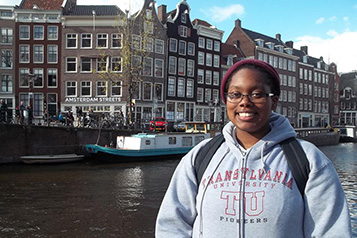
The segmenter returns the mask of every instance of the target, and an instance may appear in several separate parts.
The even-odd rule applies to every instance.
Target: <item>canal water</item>
[[[117,164],[100,164],[90,160],[82,162],[69,164],[47,165],[33,165],[17,164],[0,166],[0,238],[29,237],[114,237],[139,238],[154,237],[155,221],[158,210],[171,176],[179,160],[173,160]],[[328,156],[334,164],[339,175],[349,203],[353,229],[353,237],[357,237],[357,161],[356,157],[357,149],[357,144],[347,143],[334,146],[319,147]]]

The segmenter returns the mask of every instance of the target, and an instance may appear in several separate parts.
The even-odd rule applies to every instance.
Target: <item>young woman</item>
[[[223,129],[224,141],[216,152],[204,173],[201,181],[197,182],[194,164],[197,153],[209,140],[202,142],[187,154],[178,165],[162,203],[157,219],[156,228],[156,237],[202,237],[207,238],[226,237],[294,237],[298,238],[309,237],[351,237],[351,224],[346,199],[337,174],[331,162],[311,143],[299,140],[308,158],[311,171],[306,186],[303,198],[294,180],[279,142],[297,135],[288,120],[283,116],[272,112],[277,106],[280,93],[280,83],[279,76],[273,67],[262,61],[249,59],[238,62],[229,69],[222,82],[221,89],[222,99],[226,103],[228,116],[230,121]]]

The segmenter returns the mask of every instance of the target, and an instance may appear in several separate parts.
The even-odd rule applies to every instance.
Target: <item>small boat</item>
[[[37,155],[25,156],[21,156],[20,158],[22,161],[23,162],[27,164],[36,164],[55,163],[63,163],[74,162],[79,161],[84,159],[84,155],[72,154],[59,154],[55,155]]]
[[[352,125],[340,125],[335,127],[340,130],[341,135],[340,137],[340,141],[338,141],[342,143],[351,142],[356,143],[357,141],[357,127]]]
[[[117,139],[115,148],[91,144],[87,144],[85,147],[86,151],[90,153],[94,158],[105,161],[116,162],[126,162],[144,160],[154,160],[181,157],[192,149],[196,144],[211,136],[207,133],[191,133],[167,133],[153,134],[141,133],[129,136],[118,136]]]

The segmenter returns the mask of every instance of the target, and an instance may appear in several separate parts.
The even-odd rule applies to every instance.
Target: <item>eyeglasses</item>
[[[239,103],[243,100],[244,96],[248,97],[251,102],[256,103],[262,103],[266,102],[266,98],[274,96],[274,94],[272,93],[265,93],[261,92],[253,93],[245,95],[238,92],[234,92],[232,93],[227,93],[226,95],[227,101],[229,101],[231,103]]]

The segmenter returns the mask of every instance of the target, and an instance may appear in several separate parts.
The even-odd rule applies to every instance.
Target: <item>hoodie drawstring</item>
[[[262,146],[261,149],[261,158],[260,158],[261,160],[262,168],[265,174],[267,172],[266,167],[267,167],[265,163],[266,158],[264,158],[264,150],[267,143],[266,141]]]

